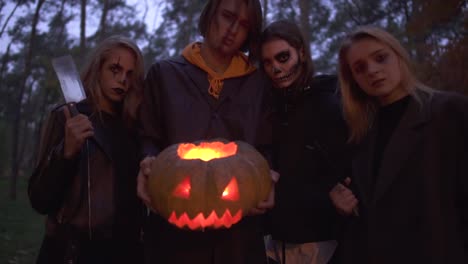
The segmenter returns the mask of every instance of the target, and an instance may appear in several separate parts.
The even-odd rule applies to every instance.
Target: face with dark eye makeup
[[[287,41],[280,39],[273,39],[262,44],[261,53],[262,64],[266,73],[272,81],[273,85],[277,88],[286,88],[296,81],[303,71],[302,63],[304,58],[303,52],[291,46]]]
[[[130,87],[132,75],[135,68],[135,58],[132,52],[128,48],[118,47],[120,48],[115,48],[110,51],[101,67],[100,74],[100,78],[99,82],[102,94],[102,99],[100,102],[100,107],[107,112],[114,113],[116,104],[121,103],[125,97]]]
[[[364,38],[357,41],[351,45],[347,53],[346,59],[352,74],[354,80],[365,93],[378,99],[381,105],[386,105],[396,101],[409,94],[403,87],[400,65],[400,60],[396,53],[388,46],[378,40],[371,38]]]

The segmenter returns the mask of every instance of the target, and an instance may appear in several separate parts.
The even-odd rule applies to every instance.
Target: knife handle
[[[77,111],[76,104],[74,103],[70,103],[68,104],[67,105],[68,109],[70,113],[71,117],[73,117],[79,114],[78,109]]]

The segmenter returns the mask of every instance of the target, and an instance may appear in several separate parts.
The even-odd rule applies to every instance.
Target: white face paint
[[[298,79],[303,70],[301,66],[303,61],[301,56],[304,56],[298,50],[290,45],[287,41],[280,39],[273,39],[262,44],[261,53],[263,66],[266,73],[272,81],[274,86],[278,88],[287,88]]]

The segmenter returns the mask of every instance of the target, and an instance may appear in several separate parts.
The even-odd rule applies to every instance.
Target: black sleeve
[[[457,178],[457,202],[460,213],[461,221],[460,219],[462,236],[464,244],[465,251],[468,255],[468,140],[466,136],[468,133],[468,99],[465,97],[461,97],[458,103],[457,110],[459,115],[462,116],[461,121],[461,139],[460,143],[462,142],[460,151],[459,168]]]
[[[272,128],[273,116],[273,104],[272,93],[271,88],[269,82],[265,81],[263,87],[262,96],[260,100],[261,105],[259,121],[258,126],[256,132],[256,149],[265,157],[269,164],[270,168],[273,168],[272,160],[273,160]]]
[[[160,152],[160,148],[162,145],[163,132],[162,125],[161,101],[160,90],[160,83],[159,79],[160,71],[160,63],[155,63],[149,70],[145,79],[144,86],[142,107],[141,105],[140,112],[141,131],[140,133],[142,145],[142,156],[155,156]]]
[[[38,212],[42,214],[49,214],[59,210],[63,202],[65,195],[70,187],[73,176],[76,175],[78,159],[70,160],[65,159],[63,155],[64,125],[64,120],[62,111],[56,110],[51,112],[47,120],[42,133],[38,159],[38,163],[29,180],[28,187],[28,194],[32,207]]]
[[[463,157],[461,161],[462,165],[461,174],[460,172],[458,184],[459,188],[458,194],[459,192],[458,199],[459,206],[461,213],[461,221],[462,235],[464,243],[465,252],[468,252],[468,146],[466,146],[465,152]]]

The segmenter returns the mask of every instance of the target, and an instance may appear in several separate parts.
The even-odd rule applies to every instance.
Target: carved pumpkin
[[[240,141],[230,142],[220,139],[211,141],[200,141],[193,143],[183,143],[170,146],[160,153],[152,164],[148,187],[153,207],[165,218],[171,223],[181,228],[187,228],[194,230],[209,228],[228,228],[240,221],[243,215],[250,209],[254,207],[261,201],[267,198],[272,184],[268,164],[261,154],[248,144]]]

